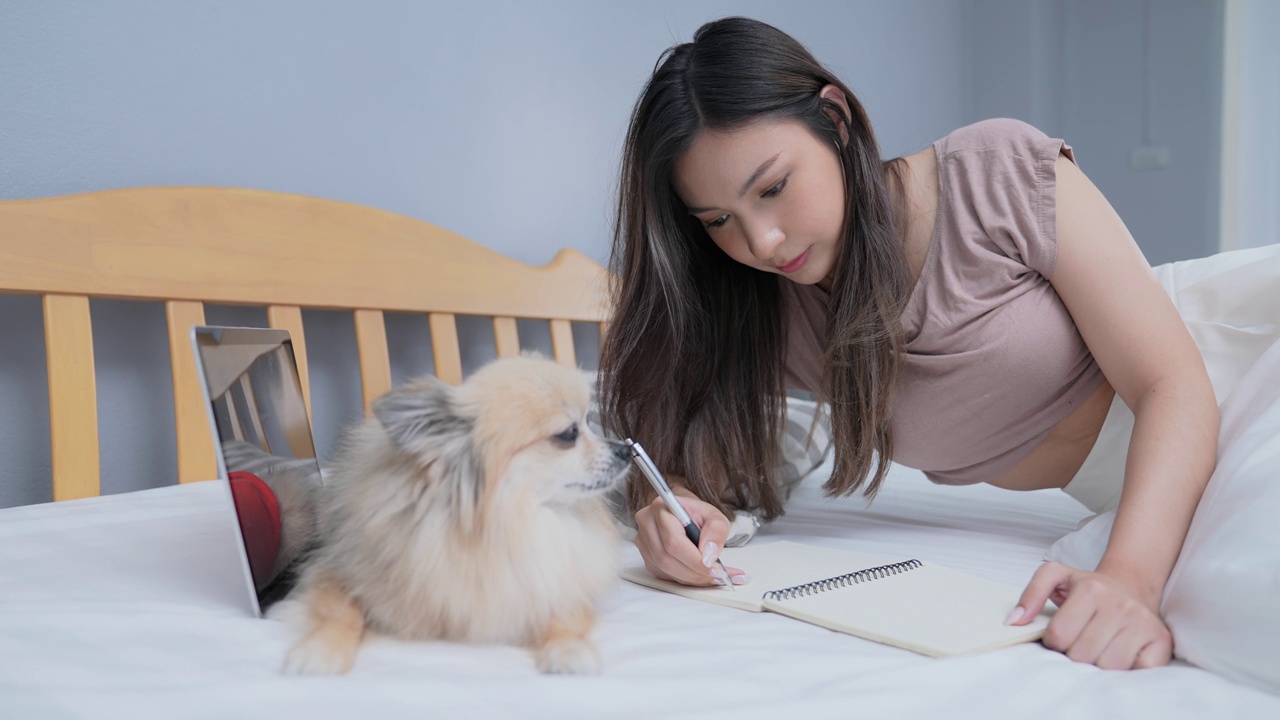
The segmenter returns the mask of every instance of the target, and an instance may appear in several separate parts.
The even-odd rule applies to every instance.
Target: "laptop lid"
[[[239,546],[243,578],[252,611],[259,615],[294,586],[296,563],[307,551],[316,519],[316,504],[322,480],[289,332],[275,329],[208,326],[193,326],[191,336],[214,441],[219,480],[229,488],[235,510],[234,530]]]

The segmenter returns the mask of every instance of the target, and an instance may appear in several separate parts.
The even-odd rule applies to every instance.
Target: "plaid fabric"
[[[811,399],[788,395],[786,402],[785,418],[781,443],[781,464],[775,469],[774,477],[784,502],[790,498],[794,490],[807,476],[825,463],[832,448],[829,417],[825,406]],[[733,547],[744,545],[754,536],[763,523],[760,512],[755,509],[747,508],[738,511],[732,524],[726,546]],[[608,498],[615,520],[626,538],[631,539],[635,533],[634,517],[627,512],[624,491],[619,488],[609,493]],[[587,423],[597,432],[602,432],[599,420],[598,406],[593,401]]]

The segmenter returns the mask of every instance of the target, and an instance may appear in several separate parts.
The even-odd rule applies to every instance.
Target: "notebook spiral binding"
[[[923,566],[922,562],[916,559],[874,567],[822,580],[782,589],[770,591],[763,595],[764,600],[787,600],[819,593],[903,573]]]

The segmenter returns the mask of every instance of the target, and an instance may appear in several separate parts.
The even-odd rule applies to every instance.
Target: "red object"
[[[279,549],[281,532],[281,516],[277,499],[267,484],[254,474],[243,471],[229,472],[230,487],[253,579],[256,587],[260,590],[271,580],[271,571]]]

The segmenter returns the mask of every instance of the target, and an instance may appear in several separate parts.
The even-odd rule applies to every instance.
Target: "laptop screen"
[[[228,482],[236,512],[246,576],[259,612],[286,594],[296,580],[294,569],[309,546],[315,525],[318,494],[322,481],[292,343],[287,330],[198,326],[191,331],[213,431],[220,478]]]

